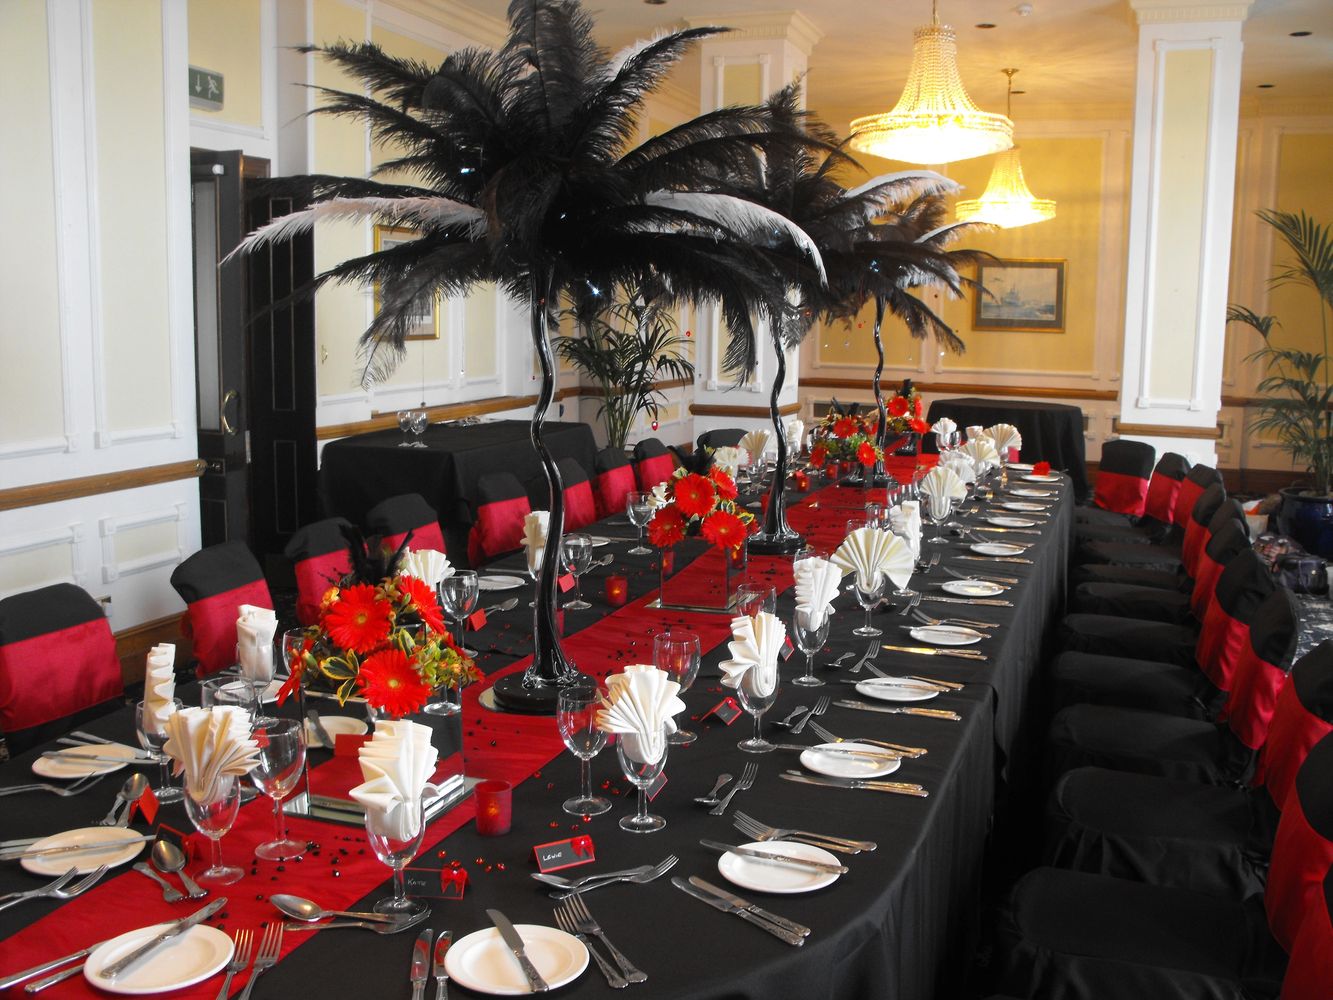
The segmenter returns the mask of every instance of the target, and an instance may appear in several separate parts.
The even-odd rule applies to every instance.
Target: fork
[[[813,837],[793,836],[778,838],[768,833],[766,829],[761,826],[734,818],[733,824],[742,835],[756,841],[784,840],[786,842],[800,843],[839,853],[852,855],[862,853],[859,849],[850,847],[846,845]]]
[[[756,762],[751,762],[746,764],[739,779],[734,784],[717,806],[710,810],[709,815],[719,816],[724,814],[735,794],[740,791],[744,791],[751,788],[757,776],[758,767]]]
[[[990,623],[958,618],[943,618],[937,619],[927,615],[917,609],[912,612],[914,617],[925,624],[933,626],[946,625],[955,625],[974,628],[992,629],[1000,627],[998,623]]]
[[[577,889],[591,883],[636,875],[652,869],[650,865],[641,865],[633,868],[588,875],[581,878],[572,879],[548,873],[533,873],[532,877],[537,880],[560,889]]]
[[[7,894],[0,898],[0,910],[27,900],[41,898],[52,898],[67,900],[79,895],[93,887],[106,873],[109,867],[103,864],[73,885],[66,888],[78,872],[77,868],[72,868],[47,885],[34,890]]]
[[[919,604],[923,595],[919,591],[914,593],[902,607],[898,610],[898,614],[905,616],[912,610],[916,608]]]
[[[553,910],[557,923],[561,929],[575,937],[583,944],[596,961],[606,980],[609,987],[616,989],[622,989],[628,986],[628,981],[617,970],[613,968],[593,945],[586,935],[579,931],[575,922],[565,911],[564,907],[558,906]]]
[[[45,783],[31,783],[0,788],[0,796],[4,796],[38,790],[47,791],[61,797],[67,797],[79,794],[93,787],[106,775],[105,773],[89,775],[64,786]]]
[[[762,823],[753,817],[738,810],[732,817],[739,828],[760,840],[779,839],[790,837],[805,837],[842,845],[856,851],[874,851],[877,846],[875,842],[822,834],[790,828],[779,828]],[[742,824],[749,828],[745,831]]]
[[[225,967],[226,975],[216,1000],[227,1000],[232,980],[235,974],[242,971],[248,966],[253,949],[253,943],[252,932],[248,929],[241,929],[236,934],[234,941],[234,949],[232,957]]]
[[[283,936],[283,923],[275,922],[268,926],[259,945],[249,979],[244,990],[237,1000],[249,1000],[253,988],[260,975],[269,968],[275,965],[280,954]]]
[[[807,712],[805,716],[794,725],[789,730],[792,735],[798,735],[802,733],[805,727],[813,717],[824,714],[831,705],[831,698],[827,696],[821,696],[812,708]]]
[[[631,875],[614,878],[572,888],[563,892],[549,894],[555,899],[564,900],[576,897],[582,893],[618,882],[626,882],[636,884],[645,884],[662,876],[678,863],[679,858],[674,855],[670,855],[648,870]]]
[[[639,983],[646,981],[648,977],[614,946],[593,917],[581,898],[574,897],[563,904],[578,930],[584,934],[591,934],[599,939],[620,969],[628,982]]]
[[[914,758],[922,756],[928,753],[928,749],[901,745],[869,738],[847,738],[836,736],[830,731],[816,723],[811,726],[812,730],[822,739],[832,743],[853,742],[882,747],[900,752],[905,758]]]

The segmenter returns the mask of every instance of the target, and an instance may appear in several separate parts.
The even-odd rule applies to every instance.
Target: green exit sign
[[[222,73],[189,65],[189,98],[192,107],[205,110],[218,111],[222,110],[224,97],[224,78]]]

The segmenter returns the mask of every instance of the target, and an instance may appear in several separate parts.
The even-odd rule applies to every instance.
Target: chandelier
[[[850,123],[851,147],[879,157],[920,164],[940,164],[999,152],[1011,148],[1013,125],[1007,116],[981,111],[972,101],[963,86],[957,66],[955,33],[952,27],[940,24],[935,4],[932,0],[932,23],[914,31],[913,57],[908,79],[898,103],[890,112],[857,118]]]
[[[988,223],[1003,228],[1014,228],[1052,219],[1056,214],[1056,203],[1052,200],[1035,198],[1028,188],[1022,170],[1019,147],[1014,147],[998,155],[985,191],[980,198],[958,202],[955,209],[957,220]],[[1011,115],[1012,79],[1018,69],[1004,69],[1008,82],[1006,111]]]

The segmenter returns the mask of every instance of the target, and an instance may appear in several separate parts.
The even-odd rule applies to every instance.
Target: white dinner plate
[[[930,700],[938,696],[940,692],[936,686],[909,678],[899,677],[870,678],[857,684],[855,690],[862,695],[879,700],[897,702],[916,702]]]
[[[514,955],[503,942],[497,929],[490,927],[473,932],[456,941],[446,953],[445,964],[449,977],[463,987],[491,995],[525,995],[531,991]],[[585,946],[576,938],[556,928],[529,924],[516,924],[515,929],[523,940],[526,953],[541,976],[553,990],[578,978],[588,965],[589,955]]]
[[[478,577],[478,589],[482,591],[500,591],[516,589],[523,586],[528,582],[525,578],[509,575],[486,575]]]
[[[70,830],[44,838],[32,844],[28,850],[33,851],[87,844],[107,844],[103,849],[31,857],[25,856],[20,859],[21,866],[31,873],[44,876],[58,876],[74,867],[80,875],[92,872],[103,864],[112,867],[126,863],[138,856],[145,846],[140,831],[118,827],[95,826]]]
[[[611,544],[612,539],[605,536],[598,536],[595,535],[589,536],[592,548],[601,547]]]
[[[1001,585],[988,581],[978,580],[950,580],[942,583],[941,588],[947,593],[959,596],[970,597],[991,597],[1004,592],[1007,588]]]
[[[1026,550],[1025,546],[996,542],[973,543],[970,547],[971,551],[981,555],[996,556],[1017,556],[1023,554]]]
[[[1038,522],[1028,519],[1005,516],[990,516],[986,518],[987,523],[995,526],[1011,528],[1028,528],[1038,526]]]
[[[801,763],[809,770],[828,776],[850,778],[878,778],[892,773],[900,767],[900,759],[887,754],[875,758],[831,751],[854,749],[862,749],[869,753],[879,753],[882,748],[850,742],[821,744],[815,748],[804,750],[800,756]],[[855,687],[859,692],[866,693],[862,688],[871,682],[861,682]]]
[[[264,704],[272,703],[276,701],[279,693],[286,681],[286,677],[271,680],[260,693],[260,702]]]
[[[1006,501],[999,504],[1000,508],[1012,511],[1027,512],[1034,512],[1045,511],[1049,508],[1046,505],[1034,503],[1027,501]]]
[[[1061,477],[1056,474],[1048,474],[1044,475],[1028,474],[1021,477],[1024,481],[1039,483],[1057,483],[1061,481]]]
[[[909,634],[919,642],[940,646],[962,646],[975,644],[985,637],[982,633],[970,628],[948,625],[924,626],[910,629]]]
[[[112,980],[102,975],[101,971],[171,925],[164,923],[131,931],[114,938],[95,948],[84,963],[83,974],[90,984],[107,992],[132,995],[154,994],[181,989],[201,982],[216,974],[227,964],[233,954],[233,941],[225,932],[203,924],[194,926],[161,946],[149,956]]]
[[[750,859],[728,852],[719,857],[718,870],[723,877],[739,887],[755,891],[783,894],[803,893],[826,887],[838,879],[838,874],[771,863]],[[830,852],[814,846],[790,841],[774,842],[753,842],[741,845],[762,852],[780,854],[837,865],[843,863]]]
[[[1012,471],[1019,472],[1031,472],[1034,468],[1033,464],[1027,463],[1007,463],[1007,468]]]
[[[357,736],[367,734],[369,725],[363,720],[352,717],[319,715],[319,719],[323,727],[334,740],[340,735],[350,735]],[[317,745],[321,742],[313,730],[313,726],[308,719],[305,724],[307,744]]]
[[[117,757],[129,761],[137,756],[136,749],[120,744],[98,744],[90,746],[60,748],[61,758],[38,757],[30,763],[32,772],[44,778],[69,779],[109,773],[123,769],[125,764],[86,760],[81,762],[78,757]]]
[[[1052,498],[1057,495],[1055,492],[1047,490],[1041,490],[1030,488],[1017,488],[1010,491],[1011,495],[1020,497],[1031,498]]]

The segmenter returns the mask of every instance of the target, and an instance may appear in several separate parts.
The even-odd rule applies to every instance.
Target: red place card
[[[575,583],[574,577],[570,574],[564,574],[557,578],[557,584],[561,593],[565,593],[574,587]]]
[[[142,816],[149,825],[153,824],[157,815],[159,804],[158,800],[152,788],[148,787],[139,798],[131,804],[129,816],[131,820],[136,812]]]
[[[439,869],[406,867],[403,872],[405,889],[408,895],[415,897],[433,898],[449,900],[458,900],[463,899],[468,880],[468,874],[465,868],[449,868]]]
[[[707,713],[715,716],[728,726],[732,724],[742,714],[742,710],[734,698],[728,696],[715,706]]]
[[[470,628],[474,631],[480,631],[487,623],[487,618],[485,609],[480,608],[466,619],[466,628]]]
[[[539,871],[545,873],[590,863],[595,860],[595,849],[591,836],[581,835],[573,838],[537,845],[533,849],[535,859]]]

